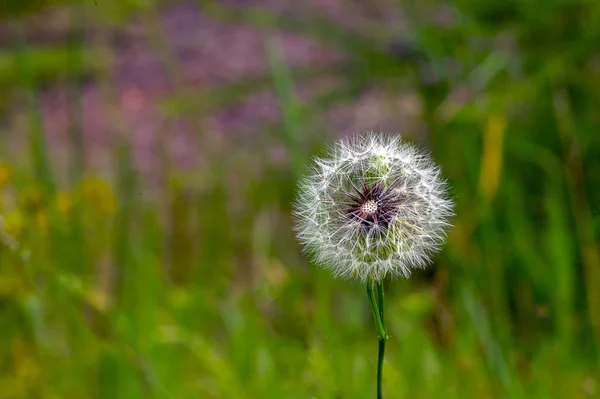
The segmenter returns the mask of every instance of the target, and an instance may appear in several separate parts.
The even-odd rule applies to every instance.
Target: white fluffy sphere
[[[411,269],[424,267],[431,261],[431,257],[445,240],[454,203],[448,197],[447,186],[439,168],[429,156],[408,143],[402,142],[398,135],[392,136],[371,133],[351,139],[339,141],[325,158],[317,158],[311,171],[300,183],[298,196],[294,206],[297,236],[307,252],[313,256],[315,262],[332,271],[336,277],[380,281],[387,275],[409,277]]]

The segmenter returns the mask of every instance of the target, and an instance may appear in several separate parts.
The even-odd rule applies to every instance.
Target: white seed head
[[[453,213],[453,202],[448,198],[446,181],[442,177],[440,169],[428,155],[421,152],[412,145],[402,142],[399,136],[390,136],[371,133],[350,140],[339,141],[331,150],[327,158],[317,158],[311,172],[301,180],[294,208],[297,235],[306,250],[318,264],[332,271],[336,277],[381,280],[387,275],[408,277],[414,268],[423,268],[431,262],[431,257],[445,240],[447,229],[450,225],[449,219]]]

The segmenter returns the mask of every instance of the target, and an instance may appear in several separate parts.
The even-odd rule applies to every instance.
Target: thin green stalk
[[[383,362],[385,350],[385,342],[388,338],[384,325],[384,304],[383,297],[384,295],[382,282],[377,282],[377,299],[373,290],[374,282],[369,280],[366,285],[367,291],[372,308],[379,337],[378,352],[377,381],[377,399],[382,399],[382,380]]]
[[[378,300],[379,312],[382,326],[385,328],[384,311],[384,294],[383,281],[382,283],[381,281],[377,283],[377,292]],[[387,335],[386,338],[387,340]]]
[[[32,65],[32,57],[27,54],[27,44],[24,37],[24,28],[20,22],[14,22],[10,25],[13,42],[13,51],[15,55],[16,66],[19,73],[18,78],[21,85],[26,96],[26,101],[28,112],[32,161],[36,177],[44,191],[44,196],[50,196],[56,191],[56,184],[49,156],[40,101],[40,96],[34,71]]]
[[[377,379],[377,399],[382,399],[382,381],[383,363],[385,351],[385,342],[387,341],[379,339],[378,356]]]
[[[85,9],[77,5],[73,5],[70,10],[71,30],[67,51],[68,91],[69,129],[68,127],[71,150],[71,157],[70,174],[71,184],[74,185],[78,182],[84,170],[85,164],[85,153],[82,122],[82,97],[81,93],[82,83],[83,60],[82,55],[84,42],[85,28]]]
[[[382,381],[383,363],[385,351],[385,343],[388,338],[387,333],[385,333],[384,305],[384,293],[383,282],[380,280],[377,284],[377,292],[380,318],[383,329],[384,327],[385,339],[379,339],[378,356],[377,379],[377,398],[380,399],[382,398]]]
[[[372,308],[375,321],[376,327],[380,340],[387,340],[388,338],[383,324],[382,317],[382,313],[380,312],[376,297],[373,291],[373,287],[374,283],[369,280],[366,285],[368,295]]]
[[[290,157],[292,172],[296,174],[301,172],[304,168],[302,149],[300,143],[302,120],[302,108],[297,98],[294,88],[294,84],[290,69],[283,58],[281,46],[277,42],[272,39],[266,39],[264,43],[269,68],[272,75],[274,88],[277,96],[282,115],[283,127],[283,136],[284,144],[288,150]]]

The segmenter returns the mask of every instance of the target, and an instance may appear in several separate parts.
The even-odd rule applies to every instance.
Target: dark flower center
[[[347,202],[348,207],[346,212],[349,222],[359,222],[361,229],[367,232],[373,232],[385,230],[393,220],[399,203],[399,199],[390,188],[386,188],[380,183],[369,184],[363,181],[360,187],[354,187],[354,192],[347,193],[348,198],[352,201]]]

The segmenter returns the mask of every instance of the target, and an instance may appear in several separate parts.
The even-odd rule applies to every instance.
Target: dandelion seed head
[[[388,275],[395,277],[408,277],[413,269],[425,267],[444,241],[453,211],[453,204],[447,193],[447,185],[441,174],[441,170],[429,156],[396,136],[371,133],[349,140],[341,140],[334,145],[326,157],[316,159],[311,170],[300,182],[298,196],[294,205],[297,237],[317,263],[330,270],[338,277],[348,278],[381,280]]]

